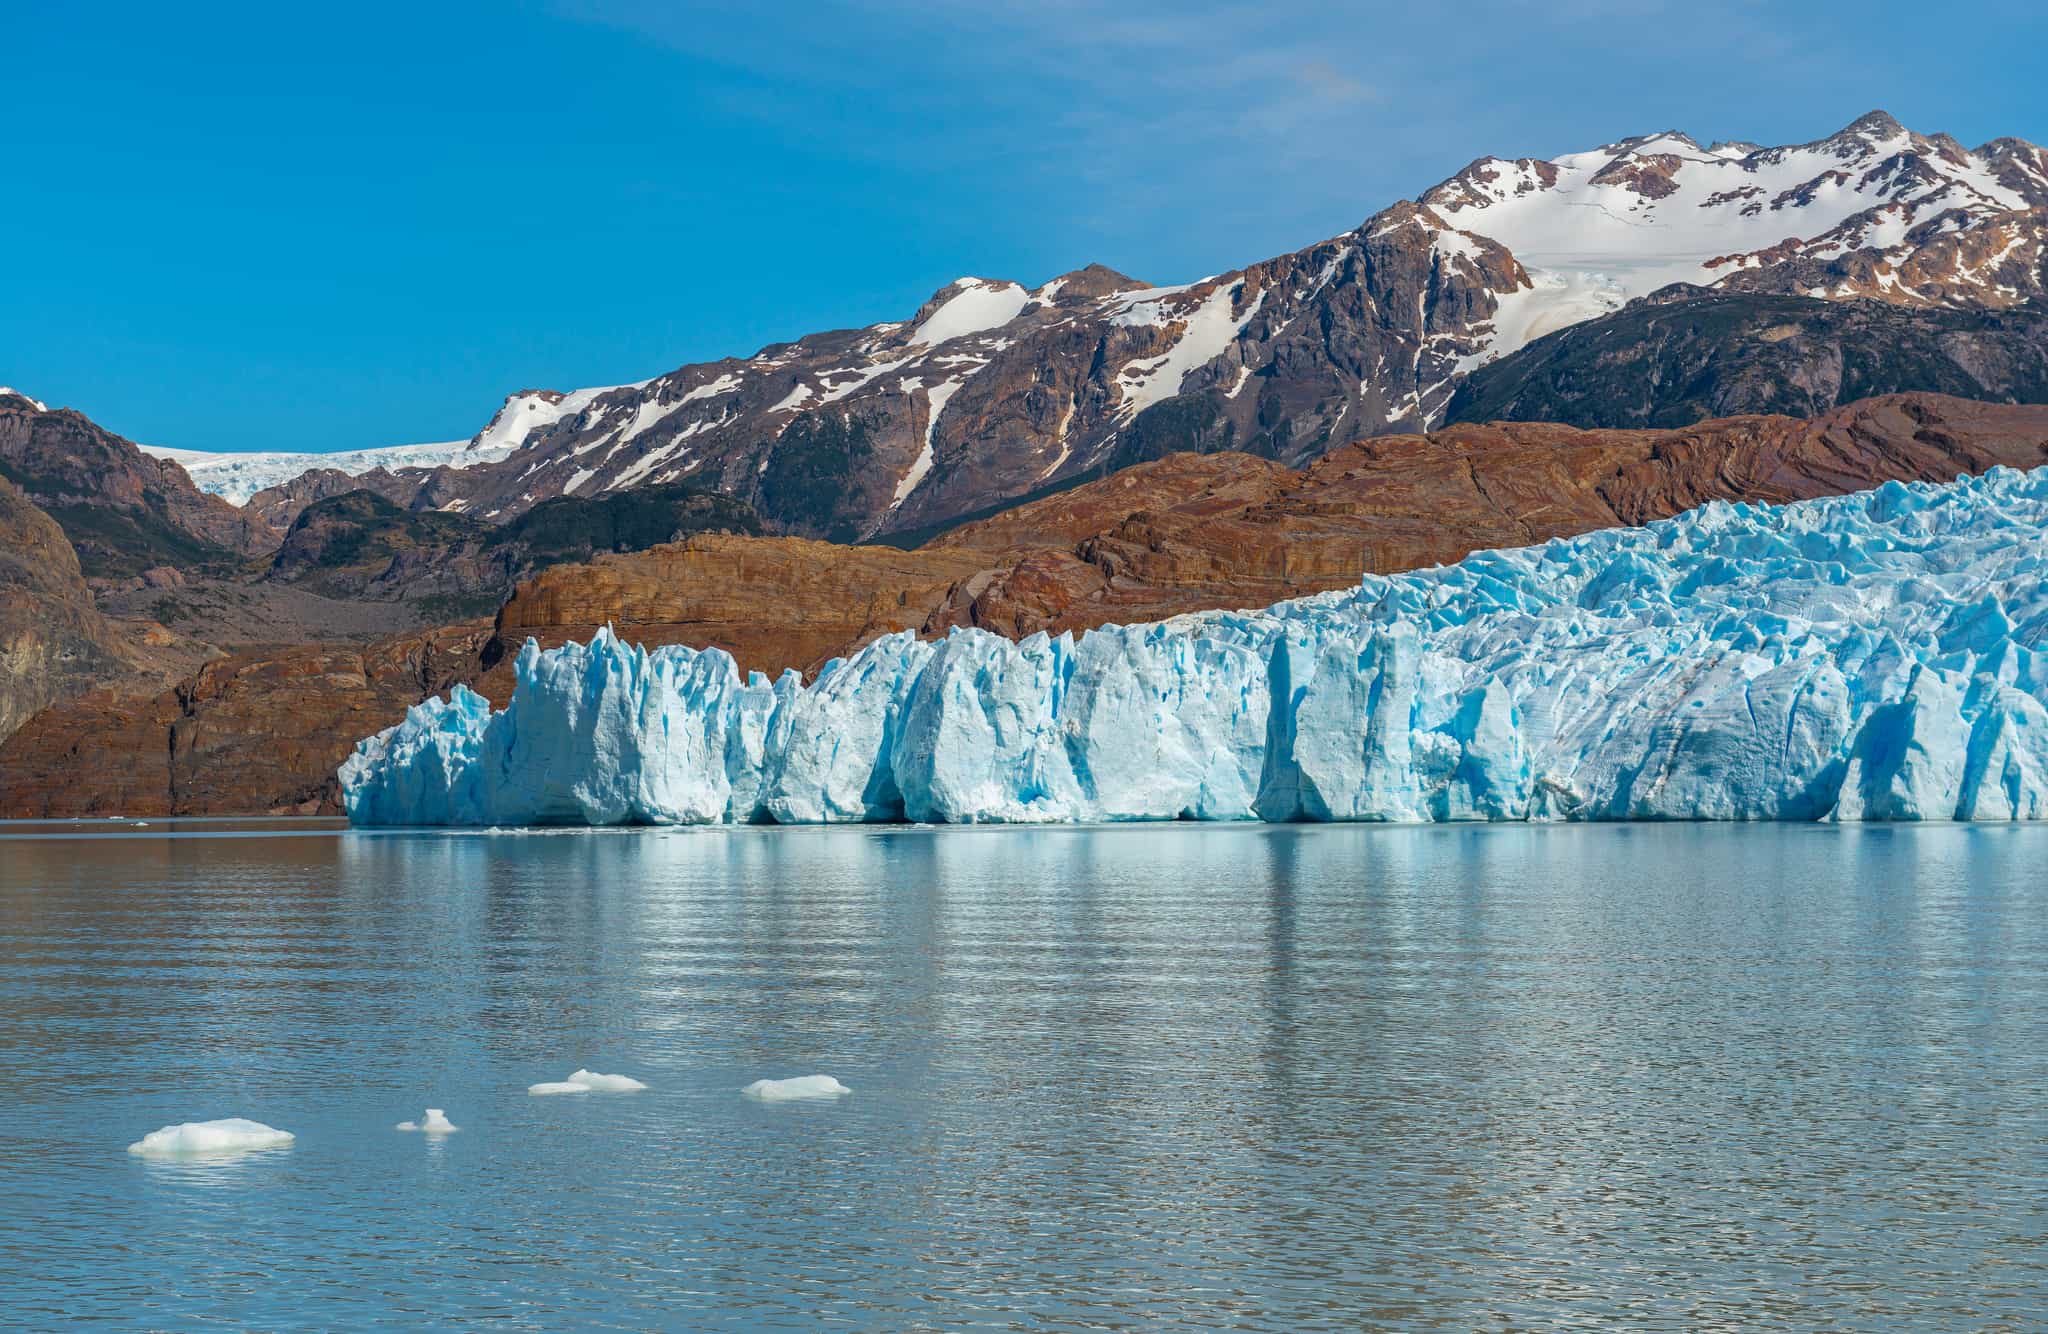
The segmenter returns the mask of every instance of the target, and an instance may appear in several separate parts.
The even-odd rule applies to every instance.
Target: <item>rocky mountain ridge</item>
[[[1994,312],[2040,297],[2048,222],[2048,153],[2019,139],[1999,139],[1972,151],[1874,112],[1824,140],[1782,147],[1700,143],[1678,132],[1643,136],[1550,160],[1482,158],[1418,198],[1394,204],[1342,236],[1199,282],[1157,288],[1096,266],[1036,286],[966,277],[937,292],[909,320],[814,335],[625,386],[512,395],[473,444],[511,449],[502,461],[445,475],[434,503],[499,520],[545,499],[685,480],[736,497],[784,532],[849,540],[920,530],[1168,452],[1235,449],[1297,466],[1348,440],[1441,424],[1463,378],[1548,333],[1608,315],[1677,283],[1699,291],[1873,301],[1903,307]]]

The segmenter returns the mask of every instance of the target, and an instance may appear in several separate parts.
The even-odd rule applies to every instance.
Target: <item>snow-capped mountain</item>
[[[514,394],[468,449],[509,451],[440,484],[434,502],[504,518],[547,498],[689,479],[744,500],[789,531],[846,538],[908,531],[955,520],[1103,469],[1178,450],[1244,449],[1298,464],[1345,440],[1437,425],[1461,377],[1537,338],[1679,283],[1713,290],[1993,309],[2041,297],[2048,218],[2048,154],[2014,138],[1967,150],[1946,136],[1921,136],[1874,112],[1828,138],[1799,146],[1702,145],[1672,131],[1549,160],[1483,158],[1419,198],[1395,204],[1348,233],[1247,268],[1177,286],[1153,287],[1097,266],[1037,286],[965,277],[936,292],[911,319],[773,345],[751,358],[692,365],[638,384],[560,394]]]
[[[1464,238],[1487,238],[1509,249],[1523,266],[1529,282],[1501,295],[1487,351],[1498,356],[1548,332],[1609,311],[1671,283],[1830,298],[1866,297],[1903,304],[2003,306],[2037,295],[2042,291],[2042,207],[2048,204],[2048,159],[2038,147],[2007,138],[1970,152],[1945,135],[1922,137],[1875,111],[1825,141],[1770,149],[1740,142],[1701,146],[1682,133],[1666,132],[1548,161],[1484,158],[1422,196],[1424,226],[1453,248]]]

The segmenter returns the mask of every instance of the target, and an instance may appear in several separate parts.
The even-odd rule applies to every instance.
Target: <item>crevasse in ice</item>
[[[2048,471],[1999,471],[1945,485],[1904,485],[1787,506],[1713,503],[1668,521],[1498,552],[1249,612],[1219,612],[1019,642],[967,629],[934,643],[897,633],[827,666],[814,683],[740,675],[723,651],[630,648],[606,630],[587,645],[521,652],[513,701],[500,713],[465,688],[414,708],[403,723],[362,742],[341,771],[346,808],[357,824],[699,823],[881,821],[1735,819],[2038,819],[2048,812]]]

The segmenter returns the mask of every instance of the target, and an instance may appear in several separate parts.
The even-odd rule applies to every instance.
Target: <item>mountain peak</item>
[[[1097,262],[1059,275],[1042,286],[1035,295],[1043,301],[1099,298],[1113,293],[1148,288],[1151,284],[1135,279]]]
[[[1617,154],[1661,151],[1673,147],[1700,152],[1700,145],[1689,135],[1682,131],[1672,129],[1654,133],[1632,137],[1604,147],[1601,151]]]
[[[1905,127],[1890,114],[1880,109],[1868,112],[1847,126],[1834,137],[1855,137],[1887,139],[1908,133]]]

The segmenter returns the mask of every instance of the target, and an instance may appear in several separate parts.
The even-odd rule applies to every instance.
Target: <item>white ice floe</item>
[[[745,1095],[768,1101],[828,1098],[839,1096],[853,1091],[833,1077],[825,1075],[811,1075],[785,1079],[764,1079],[755,1081],[742,1091]]]
[[[296,1137],[291,1133],[245,1118],[228,1118],[166,1126],[150,1133],[126,1149],[131,1154],[154,1157],[181,1157],[223,1155],[288,1145]]]
[[[529,1086],[528,1093],[535,1096],[595,1092],[632,1092],[647,1089],[646,1084],[626,1076],[613,1074],[605,1074],[579,1069],[562,1081],[544,1082]]]
[[[400,1131],[421,1132],[429,1134],[446,1134],[456,1132],[459,1128],[450,1121],[444,1113],[443,1109],[427,1108],[423,1120],[418,1122],[410,1121],[401,1122],[395,1128]]]

